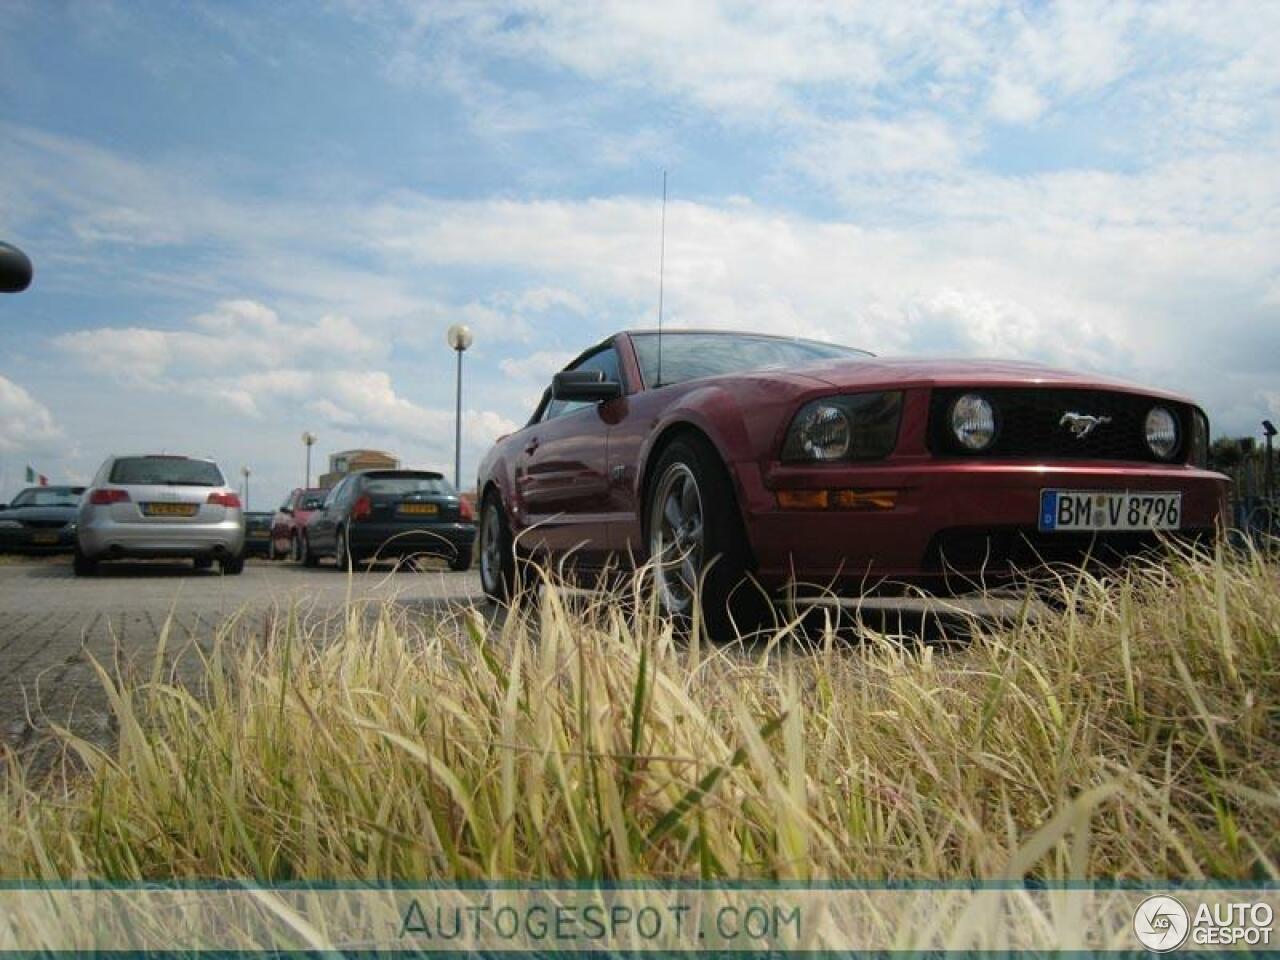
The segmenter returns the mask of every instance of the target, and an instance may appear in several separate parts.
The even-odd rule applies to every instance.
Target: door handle
[[[531,455],[536,451],[539,445],[539,439],[534,436],[525,447],[525,453]]]

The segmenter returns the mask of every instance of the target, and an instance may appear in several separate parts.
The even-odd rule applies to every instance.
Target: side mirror
[[[622,388],[619,382],[606,380],[603,371],[594,370],[584,371],[564,371],[554,375],[551,388],[553,399],[570,402],[601,403],[622,395]]]
[[[30,285],[33,275],[33,269],[31,261],[19,248],[0,241],[0,292],[14,293],[23,291]]]

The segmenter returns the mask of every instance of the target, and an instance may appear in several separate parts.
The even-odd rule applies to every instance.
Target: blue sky
[[[269,506],[302,480],[302,430],[320,435],[317,453],[364,445],[393,449],[414,466],[452,463],[452,358],[443,341],[449,322],[471,323],[477,340],[467,359],[465,474],[495,436],[522,421],[554,368],[616,328],[655,320],[661,170],[670,171],[665,318],[672,324],[766,329],[843,341],[879,352],[1026,357],[1188,391],[1206,404],[1218,432],[1253,433],[1262,416],[1280,417],[1280,108],[1280,5],[1124,2],[863,4],[470,2],[216,3],[0,1],[0,237],[24,246],[38,267],[32,290],[0,302],[0,496],[12,495],[27,462],[55,478],[86,479],[107,453],[162,449],[214,454],[229,472],[252,467],[255,507]]]

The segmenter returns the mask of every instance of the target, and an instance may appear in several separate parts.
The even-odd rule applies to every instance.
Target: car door
[[[270,534],[274,549],[280,553],[288,553],[290,546],[290,535],[294,520],[294,510],[298,501],[298,491],[293,491],[280,506],[273,517]]]
[[[584,566],[598,566],[608,553],[609,485],[607,476],[609,419],[608,408],[624,399],[620,398],[604,403],[571,403],[550,398],[544,403],[540,419],[523,433],[523,448],[518,452],[514,474],[519,496],[527,515],[523,525],[531,528],[523,539],[533,550],[561,555],[571,551]],[[618,353],[612,343],[587,356],[570,369],[601,370],[607,380],[620,381]]]
[[[307,526],[307,540],[313,551],[322,553],[335,551],[336,531],[341,518],[341,499],[344,495],[345,490],[349,488],[352,478],[348,477],[340,481],[329,492],[321,508],[312,515]]]

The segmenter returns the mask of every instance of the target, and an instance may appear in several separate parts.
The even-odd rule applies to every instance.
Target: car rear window
[[[158,484],[186,486],[223,486],[224,480],[217,466],[210,461],[171,457],[128,457],[117,460],[113,466],[108,481],[115,484],[130,485]]]
[[[12,501],[11,507],[41,507],[64,506],[73,507],[77,506],[84,488],[78,487],[46,487],[44,488],[30,488],[19,493]]]
[[[366,476],[362,490],[367,493],[389,495],[429,494],[450,495],[454,493],[452,485],[439,474],[388,475],[384,474],[372,474]]]

